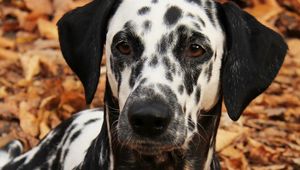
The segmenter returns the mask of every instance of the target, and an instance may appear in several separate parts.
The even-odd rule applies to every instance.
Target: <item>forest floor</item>
[[[9,141],[15,139],[20,139],[25,145],[26,151],[34,146],[54,127],[77,111],[87,108],[84,98],[81,84],[71,71],[64,61],[59,48],[58,37],[55,23],[65,12],[89,2],[88,0],[0,0],[0,147]],[[238,169],[244,170],[248,169],[259,170],[265,170],[300,169],[300,0],[235,0],[238,4],[264,24],[278,32],[284,36],[289,47],[289,51],[282,67],[275,80],[265,93],[256,98],[244,112],[239,121],[233,123],[228,117],[224,109],[217,139],[217,148],[223,169],[233,170]],[[104,71],[100,78],[100,84],[95,98],[90,108],[103,106],[103,94],[105,78]],[[229,0],[219,0],[223,2]]]

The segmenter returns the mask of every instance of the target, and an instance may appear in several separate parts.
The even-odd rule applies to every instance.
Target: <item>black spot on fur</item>
[[[176,44],[173,50],[173,52],[174,56],[178,59],[179,63],[181,63],[182,65],[183,55],[182,57],[184,50],[185,52],[185,44],[187,44],[188,38],[188,34],[186,26],[185,26],[182,25],[177,28],[176,33],[178,36]]]
[[[194,3],[200,6],[202,6],[202,4],[201,0],[186,0],[187,2]]]
[[[146,83],[147,79],[145,78],[144,78],[140,81],[140,85],[144,85],[142,84]]]
[[[197,23],[194,23],[194,25],[197,30],[201,30],[201,26]]]
[[[212,10],[213,6],[211,5],[213,5],[211,1],[206,1],[206,6],[205,11],[209,19],[214,26],[215,26],[215,21],[213,17],[213,10],[212,12],[213,8]]]
[[[138,15],[144,15],[150,12],[150,7],[142,7],[142,8],[138,10]]]
[[[163,54],[167,52],[167,48],[169,44],[168,45],[168,40],[167,36],[163,35],[159,43],[158,44],[157,48],[159,49],[157,49],[160,54]]]
[[[192,80],[189,72],[186,72],[184,76],[184,84],[188,95],[191,95],[194,89],[193,88],[193,81]]]
[[[129,20],[131,21],[127,21],[124,25],[123,27],[124,29],[125,30],[134,30],[134,28],[133,21]]]
[[[130,87],[133,88],[134,85],[138,76],[139,76],[143,68],[144,64],[144,60],[140,60],[142,61],[139,61],[136,65],[132,67],[132,69],[129,82]]]
[[[63,159],[64,158],[63,160],[65,160],[67,155],[68,155],[69,151],[69,149],[66,149],[64,153]]]
[[[158,0],[152,0],[152,4],[153,2],[154,4],[158,2]]]
[[[95,122],[96,121],[100,120],[96,118],[94,119],[92,119],[84,123],[84,125],[87,125]]]
[[[181,9],[175,6],[173,6],[169,8],[166,12],[164,16],[164,21],[167,25],[171,25],[176,24],[181,17],[182,16],[182,12]]]
[[[171,73],[172,72],[167,71],[166,74],[166,79],[170,81],[173,81],[173,77]]]
[[[201,17],[197,17],[198,20],[202,25],[204,28],[206,25],[202,18]]]
[[[166,70],[170,70],[171,66],[171,63],[169,58],[168,57],[164,57],[163,59],[163,63],[166,69]]]
[[[70,139],[70,143],[71,143],[81,134],[81,130],[79,130],[73,134]]]
[[[170,87],[166,85],[158,84],[158,87],[160,91],[164,94],[164,96],[168,98],[169,104],[172,109],[176,110],[177,109],[175,108],[179,106],[177,97],[176,95]]]
[[[184,90],[184,86],[182,85],[181,84],[178,88],[178,92],[182,95]]]
[[[193,18],[195,18],[195,15],[191,13],[188,13],[187,16]]]
[[[158,59],[156,55],[152,58],[152,59],[149,64],[151,67],[155,67],[158,63]]]
[[[172,64],[171,66],[171,70],[170,70],[174,75],[176,73],[176,69],[175,64]]]
[[[195,97],[195,103],[198,103],[200,99],[201,94],[201,90],[200,87],[197,87]]]
[[[151,21],[147,20],[143,23],[143,26],[145,30],[146,31],[150,31],[152,26],[152,25]]]
[[[188,117],[188,127],[190,131],[193,131],[195,128],[195,124],[192,119],[190,114]]]
[[[205,73],[207,76],[207,81],[209,82],[211,78],[212,75],[213,65],[214,64],[210,63],[208,68],[206,69]]]

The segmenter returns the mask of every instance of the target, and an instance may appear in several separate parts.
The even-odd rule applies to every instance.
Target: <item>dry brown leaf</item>
[[[66,92],[62,94],[61,95],[61,99],[59,105],[59,106],[63,106],[63,105],[67,104],[76,110],[80,110],[84,108],[85,108],[86,105],[84,97],[82,93],[71,91],[67,92]]]
[[[286,165],[282,165],[278,164],[280,165],[276,165],[264,166],[255,166],[251,168],[254,170],[283,170],[287,169],[287,166]]]
[[[1,59],[12,60],[17,60],[19,57],[18,53],[15,52],[11,50],[5,49],[0,47],[0,61]]]
[[[298,39],[290,39],[287,41],[289,48],[289,52],[291,55],[299,58],[300,56],[300,40]]]
[[[0,139],[0,149],[2,147],[13,140],[14,140],[14,136],[10,135],[4,135],[6,136],[1,136]]]
[[[238,150],[231,145],[232,146],[229,146],[223,149],[220,153],[222,156],[226,156],[232,158],[237,158],[241,157],[241,153],[242,154],[240,150]]]
[[[46,14],[52,14],[53,10],[52,4],[50,0],[24,0],[25,4],[26,4],[27,8],[37,13]]]
[[[257,18],[257,19],[265,24],[267,24],[266,21],[270,20],[270,19],[278,14],[282,11],[282,9],[275,0],[259,1],[261,0],[254,0],[254,4],[255,4],[253,8],[246,8],[245,10],[250,13]]]
[[[16,35],[16,37],[15,41],[18,45],[32,42],[37,39],[37,35],[32,33],[23,31],[19,31]]]
[[[63,85],[64,90],[69,91],[77,90],[82,89],[82,86],[80,82],[73,76],[66,76],[64,81],[62,85]]]
[[[14,48],[15,46],[15,41],[14,40],[3,37],[0,36],[0,47],[9,48]]]
[[[39,108],[41,109],[45,109],[50,110],[54,108],[57,108],[59,104],[60,99],[59,98],[57,95],[51,95],[53,96],[49,96],[45,98],[42,100]]]
[[[227,146],[233,143],[241,134],[237,132],[233,132],[222,130],[224,129],[219,129],[217,134],[216,141],[216,151],[218,152],[225,148]]]
[[[38,28],[39,32],[43,38],[44,37],[45,37],[49,39],[53,39],[58,40],[58,33],[56,25],[53,23],[44,19],[39,19],[37,25],[38,23]]]
[[[21,60],[21,64],[24,72],[25,80],[27,81],[31,81],[33,77],[39,73],[40,71],[40,64],[39,66],[40,56],[38,55],[22,55],[20,59]]]
[[[39,128],[40,132],[39,139],[42,139],[49,133],[50,129],[46,122],[42,121],[44,122],[42,122],[39,124]]]
[[[8,93],[7,92],[7,88],[3,86],[1,87],[0,88],[0,98],[4,98],[7,97]]]
[[[32,136],[37,136],[39,133],[38,123],[37,119],[34,115],[29,112],[29,108],[30,109],[27,103],[23,102],[21,102],[20,105],[19,116],[20,122],[20,126],[25,133],[27,133]]]

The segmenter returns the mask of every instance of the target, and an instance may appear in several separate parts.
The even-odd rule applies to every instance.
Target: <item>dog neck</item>
[[[206,113],[214,116],[204,116],[198,119],[198,129],[202,129],[206,133],[195,134],[189,142],[187,147],[184,149],[178,149],[153,156],[141,155],[136,151],[126,147],[119,143],[116,134],[114,134],[112,129],[116,127],[115,123],[118,119],[118,100],[113,98],[111,92],[110,88],[106,88],[105,101],[105,120],[100,133],[94,141],[88,151],[82,166],[82,169],[91,169],[126,170],[138,170],[142,169],[146,170],[150,170],[154,169],[159,170],[183,170],[216,169],[220,169],[218,160],[215,153],[215,140],[217,129],[219,124],[221,109],[221,99],[212,110]]]

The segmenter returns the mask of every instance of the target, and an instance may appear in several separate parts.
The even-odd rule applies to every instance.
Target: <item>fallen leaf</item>
[[[50,0],[24,0],[25,4],[26,4],[27,8],[37,13],[48,14],[52,14],[53,10],[52,4]]]
[[[219,129],[217,134],[216,141],[216,151],[218,152],[225,148],[227,146],[231,144],[236,139],[240,136],[240,133],[234,132],[226,131],[222,129]]]
[[[32,55],[24,55],[20,58],[22,66],[24,72],[25,80],[29,81],[33,80],[31,79],[40,72],[40,66],[39,64],[40,56],[36,55],[30,56]]]
[[[38,23],[38,28],[40,34],[42,34],[40,35],[49,39],[53,39],[57,40],[58,38],[58,33],[57,28],[55,24],[44,19],[39,19],[37,25]]]
[[[27,133],[32,136],[37,136],[39,133],[38,123],[37,119],[34,115],[29,112],[29,108],[27,104],[25,102],[21,102],[20,105],[20,114],[19,112],[20,125],[22,129],[25,133]]]

